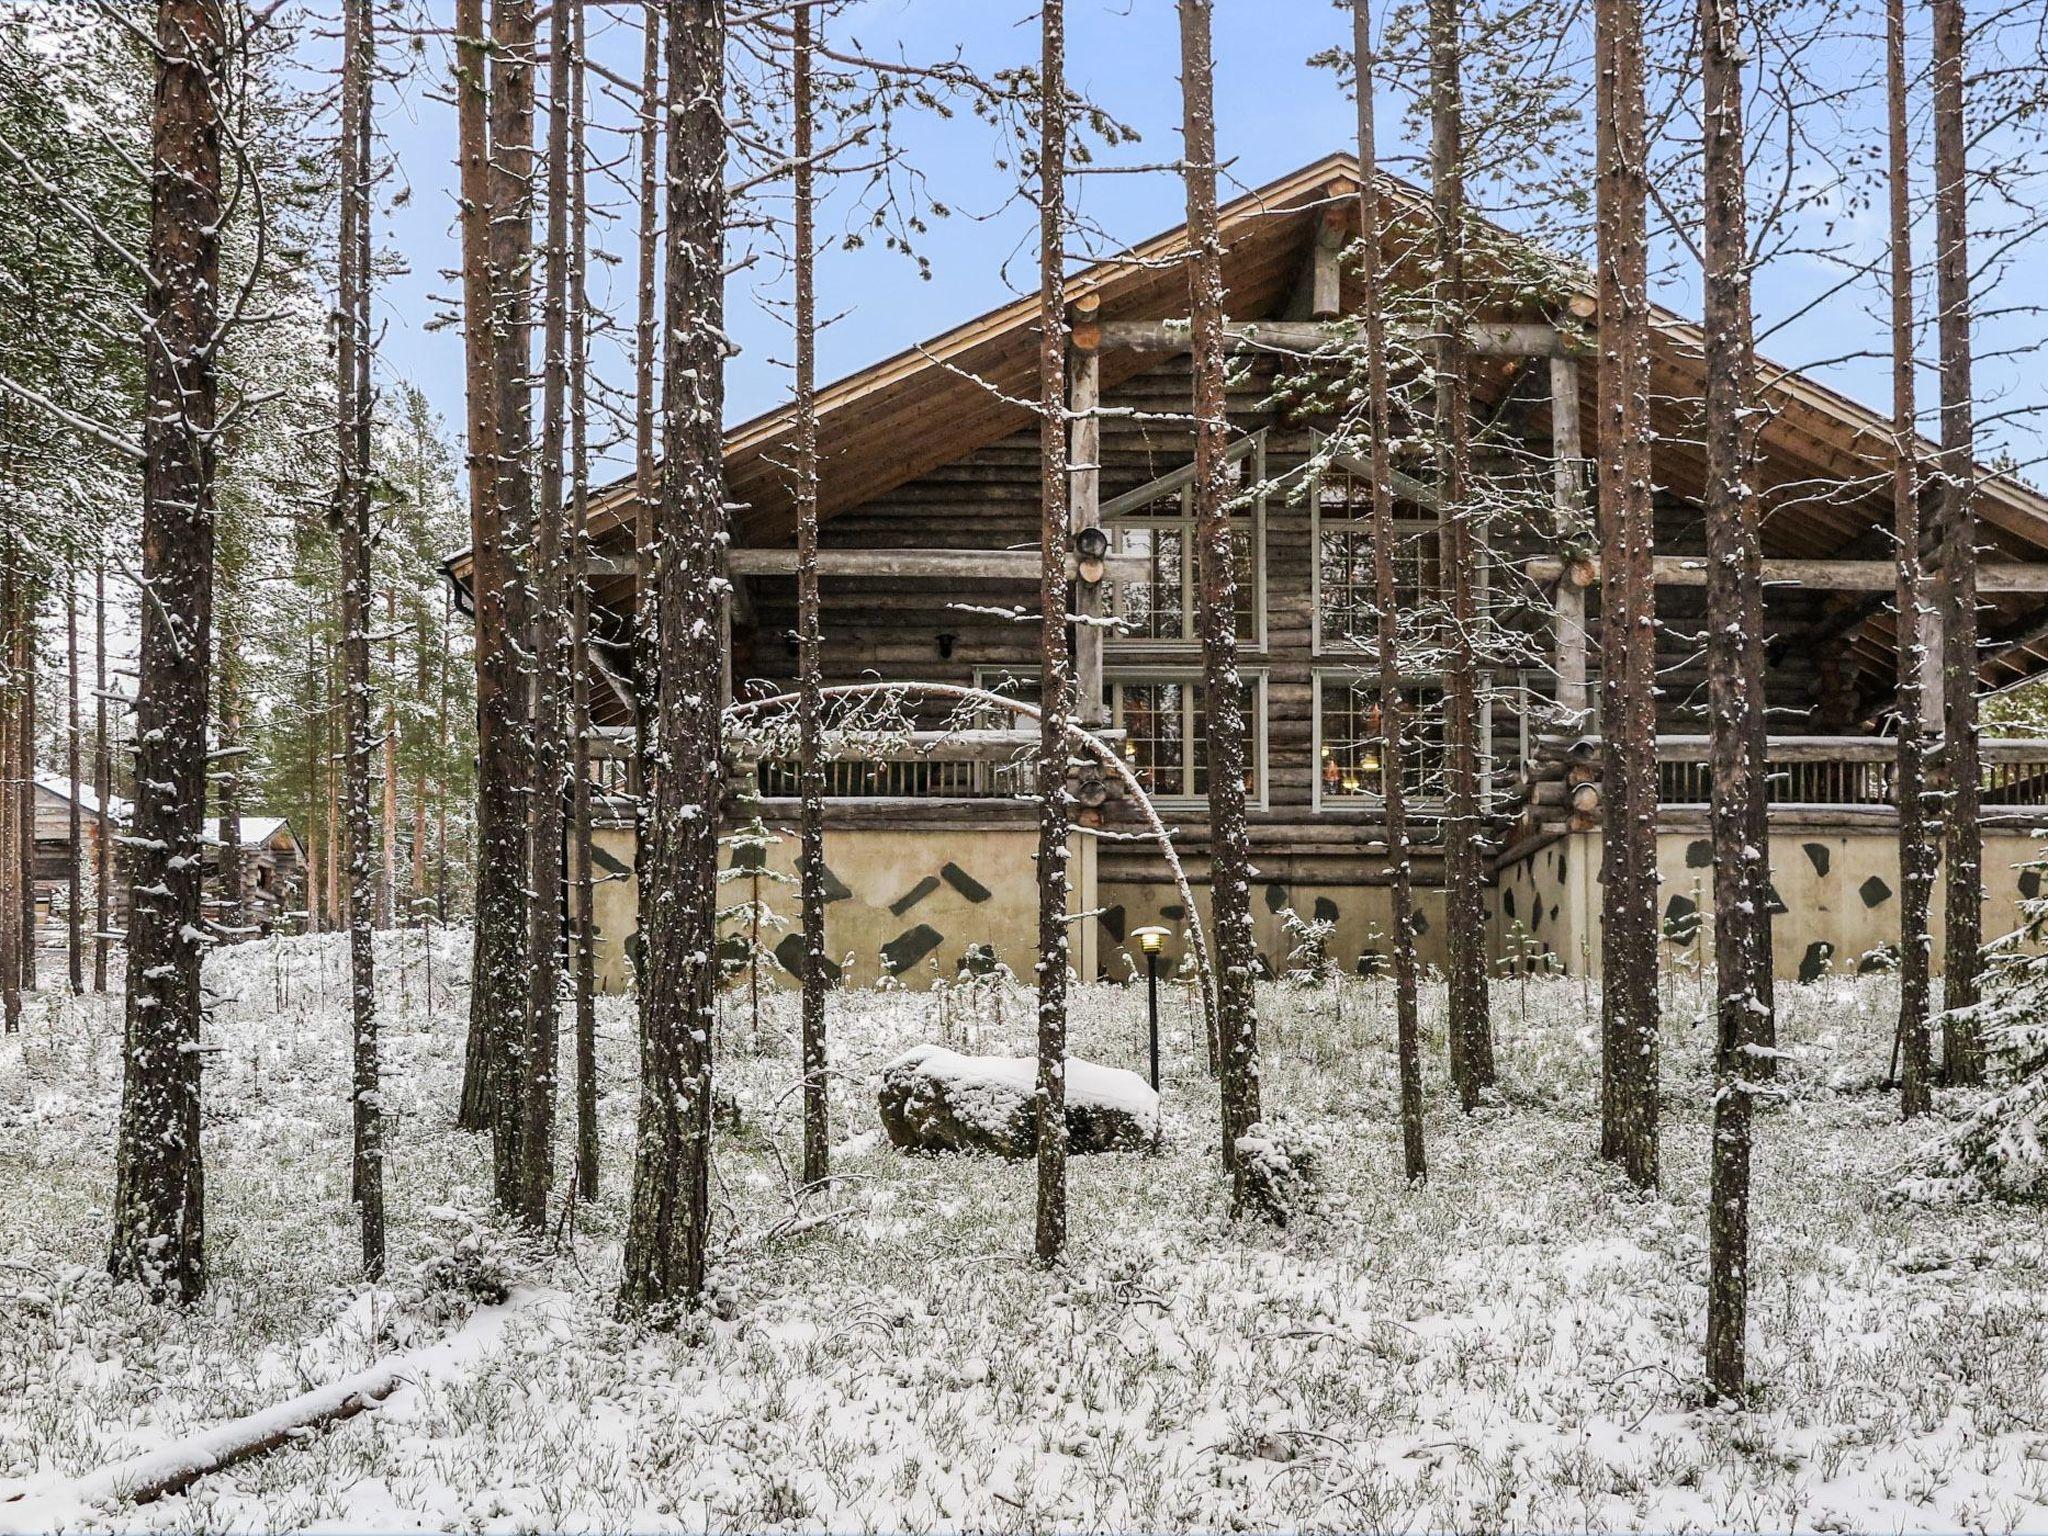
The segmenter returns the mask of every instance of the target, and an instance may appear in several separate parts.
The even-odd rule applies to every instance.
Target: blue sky
[[[875,247],[820,258],[821,313],[838,316],[820,339],[821,374],[835,378],[995,305],[1034,283],[1035,215],[1025,205],[1004,205],[1011,174],[996,171],[993,131],[966,113],[905,122],[901,142],[936,196],[957,211],[920,240],[933,272],[926,282],[908,260]],[[1252,187],[1353,141],[1353,107],[1329,71],[1309,67],[1309,57],[1348,38],[1348,17],[1325,0],[1226,0],[1216,7],[1219,139],[1232,181]],[[462,420],[460,333],[428,324],[455,286],[440,273],[456,266],[452,111],[427,97],[422,79],[385,98],[381,125],[412,197],[385,214],[380,241],[409,267],[382,287],[384,372],[418,381],[453,426]],[[1889,387],[1884,363],[1872,354],[1886,345],[1868,286],[1814,302],[1849,266],[1882,254],[1881,214],[1840,195],[1812,216],[1808,250],[1773,261],[1758,274],[1757,307],[1763,327],[1814,306],[1766,339],[1765,352],[1795,367],[1829,359],[1823,377],[1872,404],[1883,404]],[[1143,141],[1109,153],[1107,164],[1169,163],[1179,152],[1176,19],[1172,0],[1069,0],[1071,83],[1141,133]],[[832,28],[877,56],[939,57],[955,49],[984,73],[1037,60],[1036,8],[1030,0],[865,0]],[[727,299],[740,353],[728,369],[730,420],[777,405],[788,389],[786,325],[759,297],[785,278],[766,264],[734,278]],[[1181,185],[1170,171],[1086,178],[1077,189],[1082,213],[1121,239],[1137,240],[1179,220]],[[624,260],[592,268],[596,302],[623,315],[631,306],[630,214],[620,200],[618,224],[598,238]],[[2028,359],[1988,360],[1982,387],[1993,411],[2034,403],[2044,394],[2039,368]],[[1880,104],[1873,90],[1853,99],[1830,130],[1843,150],[1876,148]],[[602,29],[603,8],[592,6],[593,52],[618,73],[638,75],[638,36],[623,26]],[[1817,66],[1857,80],[1875,59],[1868,42],[1848,35]],[[2048,286],[2024,259],[1999,279],[2002,302],[2048,299]],[[1382,153],[1402,171],[1401,107],[1382,83]],[[1690,278],[1681,262],[1667,268],[1661,298],[1688,313],[1696,307]],[[2025,460],[2039,453],[2038,425],[2024,421],[2000,429]],[[426,73],[437,90],[446,82],[439,44],[429,45]],[[1835,173],[1816,160],[1801,176],[1825,189]],[[623,358],[600,357],[606,378],[625,384]],[[2030,316],[2007,322],[1994,342],[2040,322]],[[618,121],[619,108],[600,102],[598,112]]]

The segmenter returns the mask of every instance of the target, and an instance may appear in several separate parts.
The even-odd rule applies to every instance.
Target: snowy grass
[[[479,1353],[343,1427],[201,1481],[190,1495],[100,1517],[118,1527],[995,1529],[2040,1529],[2048,1526],[2048,1253],[2038,1207],[1896,1208],[1880,1195],[1916,1139],[1882,1092],[1894,994],[1882,977],[1781,989],[1782,1097],[1759,1119],[1752,1405],[1740,1413],[1700,1406],[1708,1040],[1695,980],[1667,984],[1665,1192],[1640,1199],[1593,1159],[1598,996],[1576,981],[1501,982],[1494,992],[1503,1103],[1467,1120],[1448,1107],[1437,991],[1428,998],[1431,1180],[1414,1192],[1399,1184],[1388,997],[1379,983],[1261,993],[1266,1099],[1327,1141],[1319,1212],[1284,1233],[1229,1225],[1216,1163],[1216,1106],[1184,994],[1166,996],[1166,1149],[1073,1164],[1071,1262],[1052,1275],[1030,1266],[1031,1167],[895,1155],[878,1138],[869,1074],[912,1043],[1025,1053],[1033,1024],[1028,997],[984,983],[943,995],[857,992],[832,998],[838,1184],[802,1207],[821,1222],[793,1235],[793,998],[772,992],[759,1030],[736,994],[720,1060],[745,1122],[719,1141],[718,1308],[677,1337],[647,1333],[612,1317],[633,1115],[631,1008],[601,1006],[605,1187],[560,1245],[532,1252],[489,1227],[483,1148],[450,1128],[466,1015],[463,938],[406,934],[383,943],[394,1275],[374,1292],[357,1282],[346,1182],[345,957],[337,940],[264,941],[215,959],[207,1103],[211,1292],[192,1312],[158,1312],[102,1277],[120,1019],[112,1004],[44,995],[0,1057],[0,1528],[32,1522],[35,1505],[7,1498],[273,1403],[456,1328],[473,1303],[432,1261],[456,1250],[552,1293]],[[1097,985],[1076,996],[1076,1054],[1142,1070],[1143,989]]]

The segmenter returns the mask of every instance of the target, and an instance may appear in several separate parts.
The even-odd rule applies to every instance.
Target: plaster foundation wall
[[[989,946],[996,959],[1028,984],[1034,973],[1037,928],[1036,829],[1026,826],[976,831],[827,829],[825,951],[844,985],[869,986],[889,975],[914,988],[958,975],[974,946]],[[801,958],[796,875],[798,844],[794,829],[777,827],[778,841],[759,851],[760,873],[729,879],[720,886],[720,904],[728,908],[757,899],[785,922],[763,926],[759,943],[775,955],[761,973],[794,986]],[[598,972],[601,989],[619,994],[631,988],[632,967],[628,941],[637,928],[637,896],[631,870],[633,835],[630,828],[604,828],[597,833],[601,882],[597,887]],[[1095,903],[1093,840],[1077,837],[1072,845],[1070,910],[1086,911]],[[1076,923],[1073,962],[1080,975],[1095,973],[1094,923]],[[746,941],[739,922],[728,921],[723,930],[727,946]],[[754,851],[726,848],[720,862],[727,870]]]
[[[1367,974],[1386,963],[1392,918],[1390,890],[1383,886],[1258,883],[1253,886],[1252,905],[1255,944],[1270,974],[1282,972],[1297,941],[1287,933],[1284,914],[1291,909],[1305,919],[1333,921],[1335,925],[1325,947],[1331,960],[1347,972]],[[1162,972],[1179,962],[1185,950],[1186,914],[1178,890],[1171,884],[1104,882],[1098,890],[1096,923],[1101,977],[1120,981],[1140,971],[1143,963],[1131,934],[1142,926],[1165,926],[1172,935],[1163,946]],[[1414,889],[1419,961],[1426,967],[1444,965],[1444,893],[1439,887]],[[1193,894],[1213,955],[1214,931],[1207,887],[1196,884]]]
[[[1780,978],[1808,980],[1890,962],[1898,941],[1899,885],[1896,831],[1889,827],[1847,830],[1792,826],[1772,831],[1773,967]],[[1497,954],[1514,954],[1514,924],[1541,910],[1544,924],[1529,932],[1569,973],[1598,972],[1601,838],[1592,832],[1567,835],[1501,871],[1494,930]],[[1713,938],[1713,860],[1711,843],[1704,830],[1676,830],[1659,834],[1659,910],[1665,965],[1711,966]],[[1987,830],[1984,839],[1984,934],[1989,940],[2019,927],[2021,901],[2039,889],[2038,876],[2020,867],[2044,854],[2043,846],[2028,833]],[[1937,878],[1932,919],[1936,971],[1944,964],[1942,888]]]

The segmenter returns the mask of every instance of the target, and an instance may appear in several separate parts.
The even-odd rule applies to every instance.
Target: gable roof
[[[1038,297],[1021,296],[821,388],[817,397],[821,516],[830,517],[1030,426],[1036,393]],[[1758,358],[1762,393],[1772,412],[1760,432],[1758,474],[1767,554],[1811,558],[1882,558],[1890,552],[1890,418],[1804,375]],[[1227,314],[1241,320],[1271,318],[1287,305],[1327,212],[1354,233],[1359,162],[1340,151],[1233,199],[1220,209]],[[1695,501],[1705,477],[1698,416],[1704,389],[1704,330],[1668,308],[1652,306],[1652,414],[1659,486]],[[737,545],[786,545],[793,540],[793,407],[785,404],[729,428],[725,435],[725,467]],[[1171,318],[1187,313],[1186,226],[1176,225],[1067,279],[1067,298],[1095,295],[1104,321]],[[1976,504],[1992,559],[2048,560],[2048,497],[2018,478],[1983,469]],[[627,477],[591,498],[592,544],[608,553],[630,557],[633,486]],[[1382,217],[1390,231],[1417,231],[1429,218],[1426,194],[1397,178],[1381,175]],[[1987,638],[2023,639],[2033,628],[2039,597],[1988,597]],[[2048,666],[2048,636],[1985,658],[1986,678],[2005,683]],[[1881,671],[1889,648],[1888,618],[1873,612],[1855,641],[1869,667]],[[1104,390],[1158,362],[1157,358],[1110,350],[1101,355]],[[629,612],[630,573],[598,577],[599,601]],[[1592,418],[1593,368],[1581,367],[1582,419]],[[1591,272],[1563,272],[1588,301],[1595,291]],[[466,579],[466,555],[448,563],[458,585]],[[1344,310],[1356,312],[1354,284],[1347,278]]]

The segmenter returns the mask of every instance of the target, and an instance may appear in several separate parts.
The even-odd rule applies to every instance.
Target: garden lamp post
[[[1148,978],[1148,1029],[1151,1085],[1156,1094],[1160,1084],[1159,1011],[1158,1004],[1158,960],[1165,940],[1171,933],[1167,928],[1155,926],[1137,928],[1133,934],[1146,958]]]

